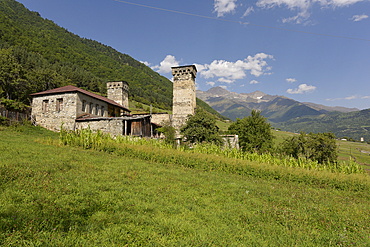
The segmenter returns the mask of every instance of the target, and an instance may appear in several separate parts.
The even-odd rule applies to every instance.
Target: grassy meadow
[[[37,127],[0,128],[0,245],[5,246],[370,246],[370,177],[366,174],[344,174],[283,167],[249,161],[243,161],[206,154],[183,154],[175,150],[170,154],[153,147],[123,144],[101,151],[61,145],[58,134]]]

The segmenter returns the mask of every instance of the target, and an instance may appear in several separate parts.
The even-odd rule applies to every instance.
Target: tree
[[[306,134],[302,131],[299,136],[296,136],[285,139],[281,146],[282,153],[291,156],[295,158],[302,156],[308,159],[314,160],[321,164],[329,162],[332,163],[336,163],[338,155],[338,147],[337,147],[334,134],[330,133],[312,133]]]
[[[181,127],[180,133],[188,140],[192,143],[201,143],[206,142],[210,143],[221,144],[222,140],[219,134],[219,129],[216,124],[216,118],[212,115],[201,108],[197,108],[195,115],[190,116],[186,122],[185,126]]]
[[[12,49],[0,49],[0,86],[5,98],[10,99],[15,99],[17,94],[20,90],[21,78],[20,79],[21,70],[21,66],[16,60],[13,54]]]
[[[261,115],[260,111],[252,110],[251,115],[242,119],[237,119],[237,121],[230,125],[228,130],[230,134],[237,134],[239,137],[239,146],[245,151],[263,153],[261,152],[271,151],[273,145],[273,141],[274,137],[271,130],[271,125],[267,122],[266,118]]]
[[[300,135],[286,138],[280,146],[280,152],[284,154],[292,157],[298,159],[304,152],[306,144],[306,134],[303,132],[301,132]]]

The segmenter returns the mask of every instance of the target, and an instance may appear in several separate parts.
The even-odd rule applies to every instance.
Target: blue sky
[[[282,95],[303,102],[310,102],[332,106],[355,107],[361,109],[370,108],[370,0],[200,0],[177,1],[173,0],[39,0],[18,0],[29,9],[40,13],[42,17],[52,20],[57,24],[80,36],[101,42],[146,64],[171,80],[170,66],[196,64],[198,71],[196,82],[199,90],[207,90],[213,86],[222,86],[233,92],[248,93],[259,90],[272,95]]]

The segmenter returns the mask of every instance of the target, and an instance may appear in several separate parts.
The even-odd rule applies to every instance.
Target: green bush
[[[10,122],[8,118],[1,116],[0,117],[0,125],[7,126],[8,126]]]
[[[306,134],[302,131],[299,136],[295,136],[285,139],[281,146],[281,152],[286,155],[291,156],[297,159],[300,157],[304,157],[308,159],[316,161],[321,164],[329,163],[333,164],[337,163],[338,153],[338,146],[337,146],[334,134],[330,133],[312,133]]]

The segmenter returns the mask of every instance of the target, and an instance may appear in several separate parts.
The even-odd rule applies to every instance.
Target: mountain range
[[[213,108],[223,115],[233,120],[237,118],[242,118],[249,115],[253,108],[254,109],[259,110],[267,118],[272,122],[278,123],[287,121],[298,117],[307,116],[316,116],[333,112],[351,112],[360,110],[356,108],[332,107],[306,102],[299,102],[283,96],[273,95],[269,95],[260,91],[256,91],[251,93],[239,93],[231,92],[221,87],[215,87],[205,91],[197,90],[197,97],[208,103]]]
[[[370,140],[370,109],[361,111],[357,108],[333,107],[307,102],[300,102],[283,96],[271,95],[258,91],[250,93],[239,93],[231,92],[221,87],[215,87],[205,91],[197,90],[197,97],[203,100],[221,114],[233,120],[249,116],[253,109],[261,111],[261,114],[266,117],[273,127],[292,132],[332,132],[338,137],[347,137],[358,140],[362,137],[366,140]]]

